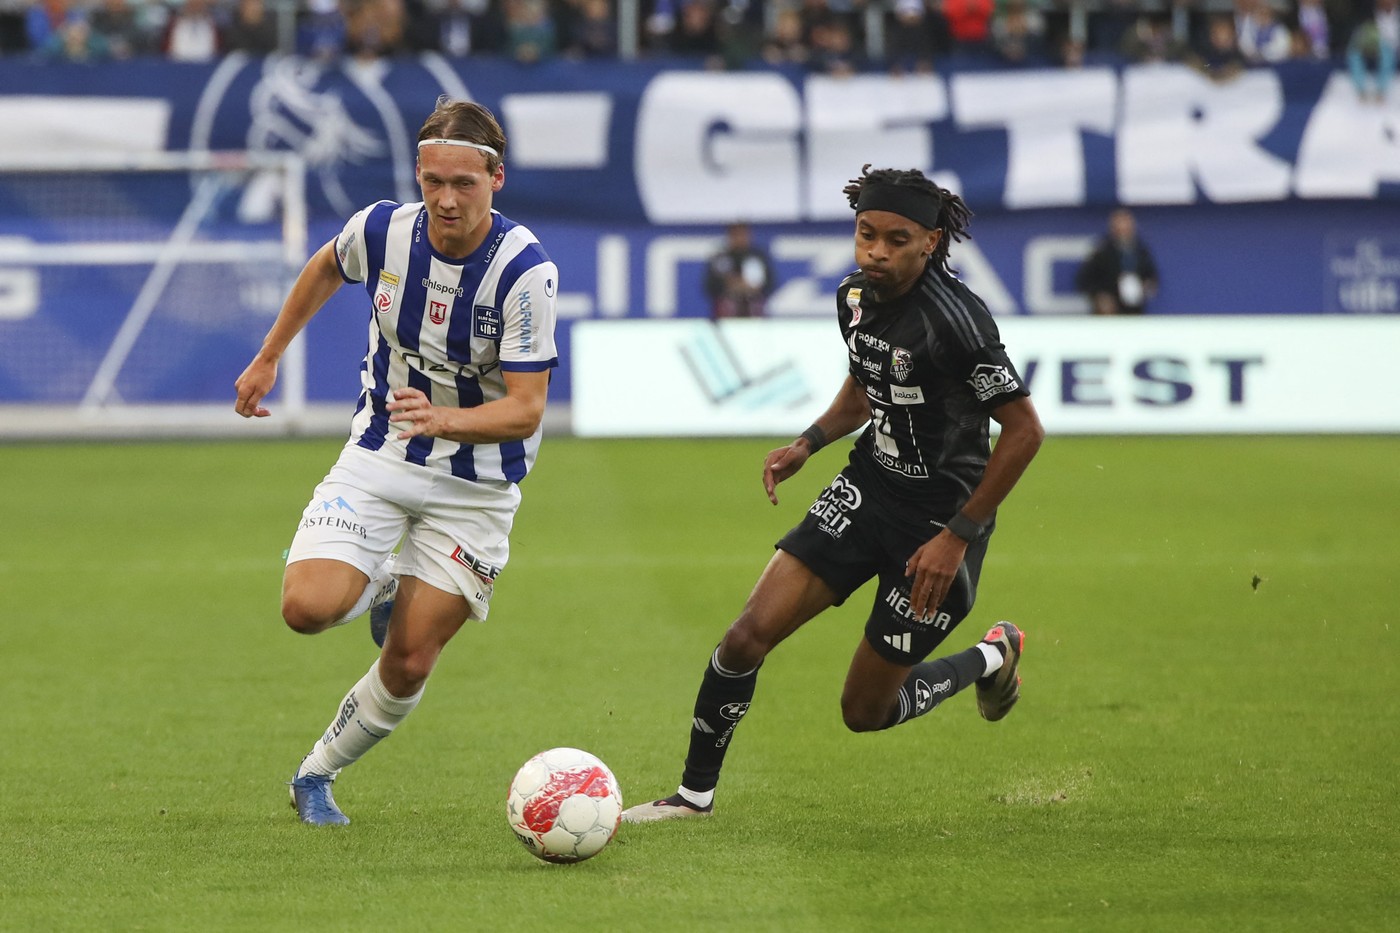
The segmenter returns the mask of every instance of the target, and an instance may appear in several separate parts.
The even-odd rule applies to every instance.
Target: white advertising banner
[[[1282,433],[1400,433],[1400,397],[1390,370],[1400,359],[1400,317],[1148,317],[1139,318],[998,318],[1003,341],[1030,390],[1048,432],[1065,434]],[[572,337],[573,427],[580,436],[717,436],[797,434],[825,409],[847,374],[847,356],[835,320],[684,320],[585,321],[575,324]]]

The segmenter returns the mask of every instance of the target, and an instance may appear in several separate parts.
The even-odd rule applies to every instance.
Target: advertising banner
[[[1298,318],[1180,317],[1169,319],[1012,319],[999,322],[1003,341],[1027,385],[1048,432],[1066,434],[1277,433],[1400,432],[1400,413],[1390,372],[1400,349],[1400,318],[1342,319]],[[795,436],[826,408],[847,375],[847,354],[834,321],[752,321],[584,322],[574,327],[573,418],[575,432],[584,436],[749,435]]]

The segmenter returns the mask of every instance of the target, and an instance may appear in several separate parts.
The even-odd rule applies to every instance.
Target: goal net
[[[232,152],[164,152],[151,154],[0,156],[0,437],[156,436],[247,432],[246,424],[232,412],[233,382],[259,346],[297,272],[306,259],[307,231],[302,162],[291,154]],[[305,353],[299,339],[283,360],[272,401],[279,405],[278,417],[258,432],[306,430]]]

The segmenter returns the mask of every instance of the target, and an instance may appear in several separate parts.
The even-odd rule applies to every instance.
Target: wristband
[[[815,453],[827,444],[824,431],[814,423],[801,433],[800,439],[806,440],[809,448],[809,453]]]
[[[960,510],[946,522],[945,529],[969,544],[981,539],[985,531],[985,527],[972,520]]]

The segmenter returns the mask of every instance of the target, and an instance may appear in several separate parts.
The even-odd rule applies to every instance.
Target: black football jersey
[[[881,492],[886,507],[917,508],[920,514],[942,521],[963,504],[980,481],[989,455],[989,412],[1012,399],[1029,394],[1003,347],[994,319],[981,300],[961,282],[931,263],[912,289],[887,303],[874,301],[863,273],[850,274],[837,289],[839,325],[848,350],[850,373],[866,390],[873,417],[851,453],[851,463],[868,485]]]

